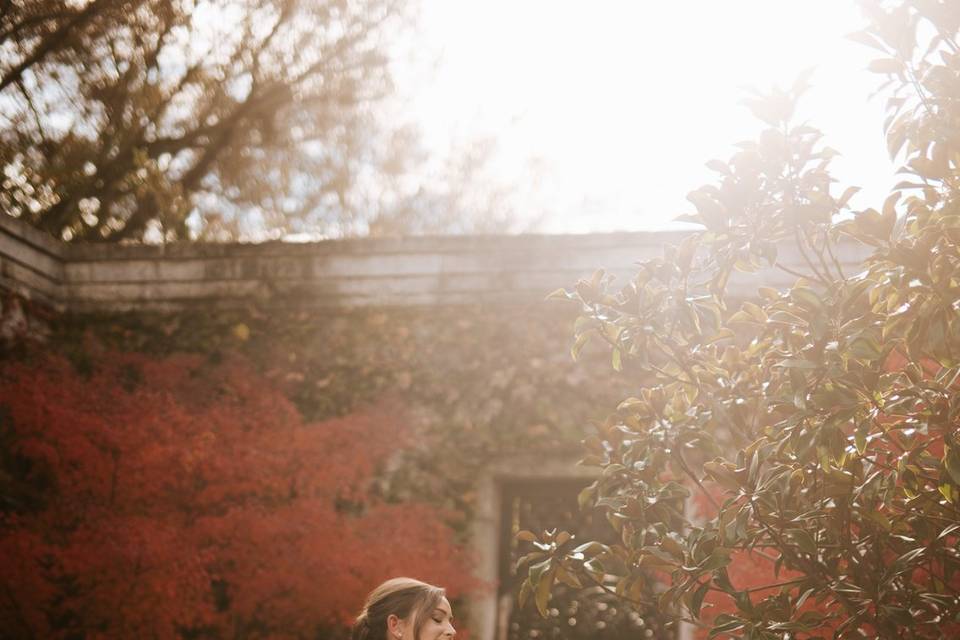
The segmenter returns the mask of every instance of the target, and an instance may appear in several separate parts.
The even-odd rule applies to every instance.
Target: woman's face
[[[433,611],[427,613],[427,617],[422,625],[419,637],[415,640],[447,640],[452,639],[457,632],[453,626],[453,618],[451,606],[446,598],[442,598]],[[410,620],[410,636],[405,637],[412,637],[413,620]]]

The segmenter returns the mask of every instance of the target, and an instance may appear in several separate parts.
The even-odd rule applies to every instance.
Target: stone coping
[[[554,288],[568,287],[602,267],[625,283],[639,260],[660,255],[664,243],[679,244],[686,232],[646,232],[362,238],[301,243],[280,242],[216,244],[182,243],[159,245],[71,244],[61,243],[19,220],[0,214],[0,286],[74,311],[173,311],[190,307],[241,307],[252,303],[299,307],[410,306],[461,304],[518,304],[538,302]],[[793,281],[789,275],[771,269],[755,274],[738,274],[732,285],[734,293],[751,294],[761,285],[784,286]],[[853,266],[864,254],[853,247],[843,249],[842,262]],[[785,249],[781,256],[786,265],[799,265],[800,256]]]

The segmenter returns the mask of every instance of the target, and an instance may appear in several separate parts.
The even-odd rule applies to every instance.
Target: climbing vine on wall
[[[370,585],[389,574],[410,573],[445,584],[456,595],[471,586],[469,560],[463,553],[477,475],[494,459],[529,451],[562,455],[576,449],[593,407],[570,400],[575,390],[610,399],[624,390],[590,383],[589,368],[556,351],[573,319],[549,304],[509,315],[479,308],[368,309],[331,312],[254,307],[227,311],[197,310],[171,314],[60,315],[10,298],[5,308],[24,307],[25,326],[42,328],[7,339],[0,371],[0,461],[8,498],[2,507],[0,573],[15,595],[0,604],[1,624],[21,635],[182,635],[194,637],[309,636],[318,628],[341,629]],[[384,526],[402,529],[406,535],[384,541]]]
[[[209,309],[173,314],[146,314],[62,316],[53,329],[58,347],[79,363],[89,359],[88,344],[98,341],[116,348],[154,354],[188,352],[215,359],[231,353],[242,354],[311,420],[348,415],[359,407],[388,399],[405,409],[414,445],[393,461],[391,474],[381,479],[381,489],[393,499],[404,500],[417,495],[465,515],[472,509],[473,484],[478,474],[493,460],[523,453],[577,454],[588,422],[597,415],[595,406],[585,398],[614,400],[619,393],[630,392],[621,381],[592,377],[589,348],[578,366],[555,346],[564,342],[574,315],[545,302],[504,313],[502,309],[473,307],[378,308],[331,311],[264,308],[215,311]]]

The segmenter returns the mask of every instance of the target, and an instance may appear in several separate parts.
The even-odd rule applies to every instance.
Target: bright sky
[[[761,126],[740,103],[744,85],[789,87],[799,71],[815,66],[811,90],[800,104],[800,115],[826,133],[826,143],[844,154],[832,164],[841,189],[850,184],[864,187],[853,203],[857,207],[878,206],[894,181],[883,141],[881,101],[868,99],[881,77],[863,71],[872,52],[843,37],[863,25],[854,0],[666,0],[567,2],[558,0],[424,0],[419,56],[440,62],[405,71],[400,80],[416,88],[410,107],[436,149],[475,136],[494,136],[498,142],[497,169],[507,180],[525,180],[531,161],[542,167],[543,182],[522,184],[524,210],[547,209],[550,214],[540,231],[562,232],[666,228],[674,216],[692,209],[684,198],[689,191],[713,179],[704,162],[729,156],[736,142],[755,137]]]

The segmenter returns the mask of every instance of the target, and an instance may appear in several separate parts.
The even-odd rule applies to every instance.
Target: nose
[[[449,638],[454,638],[456,635],[456,630],[453,626],[449,621],[447,621],[446,626],[447,626],[446,633]]]

